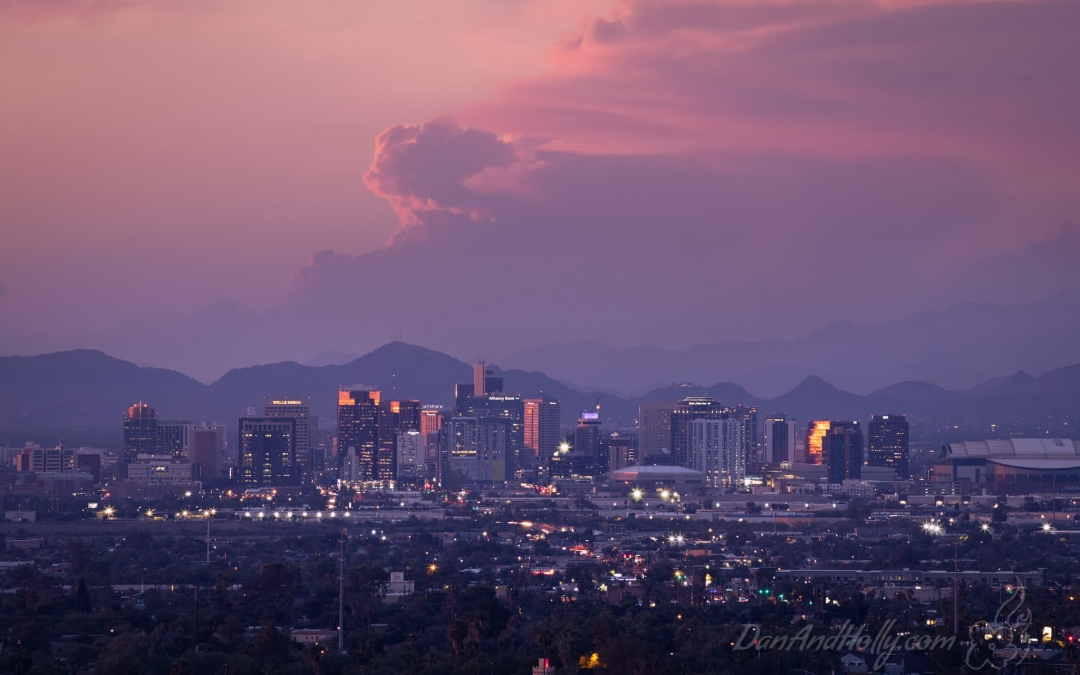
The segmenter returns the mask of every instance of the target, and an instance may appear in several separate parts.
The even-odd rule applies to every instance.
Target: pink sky
[[[717,339],[797,335],[837,319],[880,320],[965,299],[1024,301],[1076,285],[1059,259],[1043,261],[1048,242],[1076,243],[1065,223],[1080,223],[1080,54],[1074,46],[1080,6],[1068,0],[865,2],[856,0],[404,1],[390,3],[193,0],[185,3],[0,0],[0,148],[0,342],[0,354],[87,343],[124,352],[139,321],[155,314],[182,318],[224,299],[248,306],[265,321],[310,312],[314,332],[350,339],[293,336],[260,352],[259,358],[299,358],[324,348],[358,351],[406,328],[415,341],[459,352],[476,343],[498,354],[560,338],[678,346]],[[457,267],[496,258],[490,269],[534,283],[553,274],[552,289],[507,330],[504,321],[445,330],[445,299],[430,290],[452,288]],[[548,329],[576,317],[572,299],[579,292],[599,293],[603,315],[579,336]],[[387,305],[352,305],[374,283],[395,287]],[[702,278],[719,289],[681,305],[677,290]],[[1006,259],[1011,265],[999,285],[971,282]],[[524,297],[506,290],[472,300],[502,306]],[[318,322],[344,309],[364,316],[356,325]],[[587,243],[597,255],[566,256]]]

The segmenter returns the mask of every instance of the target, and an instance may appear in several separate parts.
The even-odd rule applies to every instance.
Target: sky
[[[299,3],[276,0],[56,0],[0,0],[0,355],[85,347],[211,379],[230,367],[312,356],[327,349],[359,354],[397,337],[467,358],[500,356],[546,343],[586,340],[677,348],[723,340],[797,337],[839,321],[878,322],[963,301],[1023,304],[1080,285],[1080,52],[1074,47],[1080,5],[1070,0],[487,0]]]

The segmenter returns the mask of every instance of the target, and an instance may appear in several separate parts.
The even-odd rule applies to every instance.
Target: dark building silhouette
[[[910,477],[909,470],[909,424],[904,415],[874,415],[869,423],[867,436],[868,448],[868,465],[878,467],[890,467],[894,469],[898,479],[906,480]]]
[[[129,408],[124,418],[123,435],[123,462],[128,463],[134,462],[139,454],[158,454],[159,443],[158,434],[158,417],[156,411],[142,401]]]
[[[763,427],[763,447],[762,460],[764,464],[775,465],[785,462],[797,462],[795,455],[797,436],[797,430],[796,421],[783,414],[779,414],[765,419]]]
[[[301,476],[300,467],[296,460],[296,420],[291,418],[240,418],[239,423],[239,437],[238,470],[240,482],[249,487],[272,486],[292,486],[300,484]]]
[[[822,447],[824,462],[827,466],[827,477],[829,483],[841,483],[847,479],[861,479],[861,468],[863,464],[863,455],[864,443],[862,431],[858,422],[850,421],[831,421],[828,431],[822,438]]]
[[[157,420],[157,444],[154,454],[168,455],[176,459],[186,459],[190,448],[190,433],[193,426],[192,422],[184,420]]]

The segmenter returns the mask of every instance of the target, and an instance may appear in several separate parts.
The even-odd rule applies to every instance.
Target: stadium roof
[[[945,459],[988,459],[1004,465],[1017,466],[1024,466],[1028,460],[1057,460],[1068,466],[1080,462],[1080,446],[1075,441],[1067,439],[1034,438],[1020,439],[1011,439],[961,442],[945,444],[942,449]],[[1039,466],[1047,466],[1042,461]]]
[[[608,472],[609,479],[617,481],[655,480],[687,480],[704,479],[705,473],[680,466],[665,466],[633,466]]]

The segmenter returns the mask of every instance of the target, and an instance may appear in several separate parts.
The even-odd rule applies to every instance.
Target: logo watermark
[[[1031,611],[1026,606],[1026,589],[1018,576],[1012,595],[1000,605],[992,621],[980,621],[972,625],[969,630],[971,642],[965,657],[965,664],[976,671],[989,667],[996,670],[1018,665],[1031,655],[1033,650],[1029,630],[1032,623]]]
[[[865,659],[871,671],[880,671],[893,655],[902,652],[925,653],[937,650],[951,651],[957,644],[957,636],[914,634],[898,630],[896,619],[888,619],[875,634],[866,633],[866,624],[855,626],[849,619],[841,625],[838,632],[815,634],[816,625],[808,624],[793,635],[763,635],[760,624],[743,624],[743,632],[732,646],[735,651],[841,652],[846,651],[857,652]],[[999,607],[992,620],[975,622],[969,629],[970,642],[965,656],[965,665],[976,671],[988,668],[999,670],[1020,664],[1034,652],[1029,631],[1032,621],[1030,609],[1025,607],[1026,590],[1019,576],[1011,594]]]
[[[865,633],[866,625],[855,626],[851,621],[845,621],[838,632],[826,635],[814,634],[815,625],[806,625],[795,634],[790,636],[761,635],[760,624],[744,624],[743,632],[733,646],[736,651],[754,650],[759,651],[832,651],[839,652],[848,650],[876,657],[871,670],[881,670],[892,655],[900,651],[923,652],[934,650],[950,650],[955,646],[956,636],[944,636],[903,634],[895,632],[896,619],[888,619],[875,635]]]

